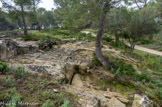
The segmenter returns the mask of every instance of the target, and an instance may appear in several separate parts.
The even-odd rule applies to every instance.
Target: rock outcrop
[[[134,99],[132,106],[133,107],[153,107],[152,102],[146,95],[143,95],[135,94]]]
[[[76,43],[70,43],[64,44],[59,47],[56,46],[53,50],[46,52],[42,52],[44,51],[38,52],[38,51],[31,54],[32,53],[24,54],[22,57],[21,55],[11,59],[7,62],[12,66],[23,66],[25,70],[26,71],[30,72],[39,73],[44,72],[53,75],[54,80],[56,78],[71,84],[70,86],[63,85],[62,88],[64,88],[66,91],[71,93],[77,96],[78,102],[79,103],[81,107],[126,107],[126,105],[124,105],[129,103],[129,98],[118,92],[113,92],[112,93],[111,88],[107,87],[107,88],[103,90],[99,88],[93,83],[92,79],[96,79],[95,78],[91,78],[88,74],[88,76],[85,74],[90,73],[88,67],[92,59],[92,55],[94,51],[94,48],[90,48],[95,44],[86,44],[84,41],[83,45],[81,41]],[[3,42],[3,46],[0,41],[0,47],[1,45],[3,50],[6,55],[8,51],[3,48],[5,47],[8,47],[10,51],[10,56],[14,56],[18,54],[20,52],[17,50],[21,48],[19,47],[25,47],[29,45],[23,45],[27,43],[21,43],[21,41],[17,41],[11,40],[13,41],[9,41],[9,46],[7,44],[8,41]],[[144,105],[146,105],[150,104],[150,99],[149,101],[146,97],[142,97],[138,95],[135,95],[134,101],[133,103],[133,107],[148,107]],[[27,48],[27,50],[23,53],[27,53],[29,48]],[[54,92],[58,93],[58,91],[54,89]],[[132,97],[133,99],[133,93],[132,95],[131,99]],[[22,50],[20,51],[23,52]]]
[[[7,39],[2,39],[4,40],[0,40],[0,59],[4,59],[4,60],[20,54],[30,53],[34,51],[36,48],[36,46],[23,44],[23,42],[20,43],[15,40]]]

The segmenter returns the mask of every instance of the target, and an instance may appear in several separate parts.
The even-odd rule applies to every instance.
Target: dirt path
[[[92,32],[88,31],[82,31],[82,33],[89,34],[87,33],[92,33],[90,34],[94,37],[96,37],[96,34]]]
[[[138,45],[137,46],[136,44],[135,49],[139,50],[152,54],[162,56],[162,52],[151,49],[146,48]],[[129,44],[126,45],[131,46]]]

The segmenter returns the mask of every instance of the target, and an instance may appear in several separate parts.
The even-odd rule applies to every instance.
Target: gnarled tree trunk
[[[95,50],[96,56],[98,59],[102,64],[102,65],[107,66],[111,66],[116,69],[118,69],[118,67],[110,62],[105,56],[104,58],[104,55],[102,53],[101,46],[101,42],[102,36],[104,32],[104,22],[106,13],[104,11],[104,6],[105,6],[103,3],[102,11],[100,17],[100,26],[96,39],[96,44],[95,45],[96,49]]]

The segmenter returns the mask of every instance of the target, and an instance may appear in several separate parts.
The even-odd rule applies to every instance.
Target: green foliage
[[[150,81],[151,77],[150,76],[146,71],[142,71],[141,75],[139,76],[139,80],[141,80]]]
[[[7,71],[8,67],[6,63],[2,62],[0,62],[0,74],[5,74]]]
[[[18,67],[17,69],[13,71],[13,75],[14,75],[16,79],[23,79],[25,75],[25,72],[23,67]]]
[[[2,86],[8,88],[12,86],[14,87],[16,83],[14,79],[12,81],[10,77],[3,77],[2,80]]]
[[[9,13],[2,11],[0,7],[0,15],[1,13],[0,17],[0,21],[1,19],[0,24],[0,31],[8,30],[12,30],[12,29],[16,28],[16,24],[14,23],[12,23],[14,22],[10,20],[13,20],[9,17]],[[1,31],[0,34],[2,34]]]
[[[48,36],[45,36],[41,38],[40,39],[37,43],[39,46],[39,48],[43,48],[41,47],[45,46],[47,40],[51,40],[52,39]]]
[[[54,82],[55,85],[60,85],[61,84],[61,80],[60,79],[56,79]]]
[[[140,64],[137,66],[141,69],[145,69],[149,68],[156,71],[162,72],[162,65],[161,67],[162,63],[162,57],[160,56],[158,56],[150,54],[145,53],[141,51],[137,51],[136,49],[136,56],[134,56],[140,60]]]
[[[97,24],[96,23],[98,20],[99,15],[97,15],[99,12],[98,6],[96,6],[97,4],[97,2],[92,0],[76,0],[78,1],[70,0],[66,1],[58,0],[54,0],[56,7],[59,7],[54,10],[54,17],[58,24],[60,24],[62,28],[66,28],[71,30],[72,31],[77,32],[81,30],[89,27],[93,24]]]
[[[64,100],[64,104],[63,104],[59,107],[70,107],[70,101],[66,100]]]
[[[135,70],[131,64],[126,64],[125,62],[121,61],[115,61],[114,64],[115,64],[119,67],[118,71],[119,70],[121,74],[125,75],[130,76],[134,75],[135,71]]]
[[[162,88],[160,88],[156,90],[156,95],[159,96],[160,99],[162,99]]]
[[[130,48],[123,42],[119,41],[117,43],[114,41],[113,40],[113,39],[107,36],[104,36],[102,39],[103,43],[107,44],[113,47],[114,48],[120,49],[126,51],[128,51],[126,50]]]
[[[10,77],[3,77],[2,80],[2,86],[6,87],[10,87],[12,82],[11,81]]]
[[[54,102],[48,99],[49,100],[47,100],[43,103],[41,107],[54,107]]]
[[[52,27],[50,30],[51,33],[53,33],[53,35],[72,35],[73,33],[72,32],[68,30],[64,30],[56,27]]]
[[[8,104],[7,107],[17,107],[18,105],[17,106],[18,102],[21,102],[21,98],[19,96],[17,91],[15,87],[12,88],[10,93],[6,93],[5,97],[4,97],[6,101],[10,102],[9,106]]]
[[[139,87],[140,87],[141,84],[138,80],[134,85],[134,86]]]
[[[152,41],[144,39],[140,39],[137,43],[139,45],[148,45],[148,44],[152,43]]]

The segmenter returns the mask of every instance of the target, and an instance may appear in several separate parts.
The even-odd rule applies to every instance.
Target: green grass
[[[91,40],[95,39],[91,34],[79,33],[75,33],[68,31],[70,30],[65,30],[54,28],[53,29],[47,30],[38,31],[36,30],[29,30],[28,32],[28,36],[21,36],[24,40],[29,41],[27,40],[32,40],[37,41],[41,39],[39,38],[49,37],[53,40],[67,39],[74,38],[77,40]]]

